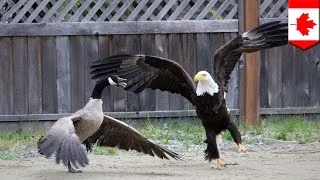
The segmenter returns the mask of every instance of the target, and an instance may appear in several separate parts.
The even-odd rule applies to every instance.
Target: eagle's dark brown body
[[[220,104],[219,101],[218,92],[212,96],[206,93],[201,96],[197,96],[197,101],[196,112],[198,117],[201,121],[204,127],[205,127],[207,140],[204,141],[207,143],[207,148],[205,158],[210,161],[213,159],[220,159],[218,148],[214,148],[217,146],[216,137],[220,133],[225,130],[229,130],[236,144],[241,144],[241,135],[236,126],[231,120],[225,102],[224,98]],[[217,106],[219,104],[221,105]]]
[[[198,117],[202,122],[205,128],[212,131],[216,134],[220,134],[222,131],[227,129],[227,125],[229,124],[230,120],[226,106],[214,107],[214,106],[219,103],[213,103],[218,100],[214,100],[215,98],[209,95],[205,94],[205,95],[197,97],[198,101],[200,105],[196,105],[196,112]],[[204,103],[211,99],[211,103]]]

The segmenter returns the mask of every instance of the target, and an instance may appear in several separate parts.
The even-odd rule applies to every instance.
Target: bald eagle
[[[242,144],[241,135],[234,122],[231,121],[226,105],[225,94],[228,90],[227,86],[232,72],[241,55],[245,52],[249,53],[269,48],[280,46],[287,44],[288,29],[287,24],[278,21],[263,24],[249,31],[244,33],[229,41],[215,52],[213,65],[214,73],[212,77],[207,71],[201,71],[196,74],[193,80],[177,62],[167,59],[159,57],[139,54],[135,55],[117,55],[109,57],[93,62],[91,74],[93,79],[97,79],[104,78],[110,75],[115,74],[127,79],[127,85],[124,89],[129,92],[139,93],[148,88],[155,90],[167,91],[181,95],[189,101],[195,106],[197,115],[205,129],[207,148],[205,151],[205,159],[210,161],[216,160],[218,169],[222,168],[223,164],[219,154],[219,149],[217,143],[217,139],[222,131],[227,130],[231,133],[233,139],[238,146],[238,151],[242,152],[247,150]],[[197,87],[194,81],[197,82]]]

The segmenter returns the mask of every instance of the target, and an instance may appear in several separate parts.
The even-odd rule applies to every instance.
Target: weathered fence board
[[[71,72],[70,78],[71,82],[71,109],[73,112],[83,107],[86,101],[87,102],[89,97],[85,97],[85,84],[84,80],[86,75],[84,72],[84,69],[89,67],[85,67],[85,61],[89,60],[88,59],[84,59],[84,36],[72,36],[74,37],[70,37],[70,54],[71,60],[70,58]]]
[[[282,101],[282,97],[283,93],[282,88],[282,62],[282,57],[277,60],[273,59],[273,61],[267,61],[269,62],[268,67],[268,72],[269,72],[267,77],[263,77],[268,80],[268,95],[269,99],[270,107],[282,107],[283,102]],[[270,59],[275,56],[277,57],[281,57],[281,52],[279,48],[273,48],[275,49],[268,50],[265,54],[265,59]],[[272,73],[270,73],[270,69],[272,69]]]
[[[129,112],[105,112],[105,115],[108,115],[118,119],[128,119],[132,120],[137,119],[144,119],[145,120],[150,118],[155,119],[159,118],[160,119],[170,118],[172,119],[176,118],[180,119],[189,118],[196,118],[196,114],[195,110],[176,110],[172,111],[171,110],[167,111],[151,111]],[[43,121],[55,121],[59,118],[72,115],[69,113],[60,113],[58,114],[31,114],[9,115],[0,115],[0,122],[22,122]],[[320,109],[316,107],[300,107],[298,108],[260,108],[260,115],[311,115],[320,114]],[[230,116],[239,116],[239,110],[237,109],[230,109]]]
[[[83,52],[84,70],[83,68],[84,80],[85,92],[84,96],[88,99],[88,97],[91,97],[91,93],[95,82],[91,80],[90,73],[90,69],[87,67],[90,67],[93,61],[96,61],[98,58],[98,38],[95,36],[84,36],[84,47],[82,47],[86,50]]]
[[[6,24],[1,24],[0,32],[0,36],[53,36],[76,35],[96,35],[137,34],[159,34],[182,33],[201,33],[224,32],[238,32],[238,20],[227,20],[223,21],[217,20],[202,20],[200,21],[146,21],[116,22],[101,23],[97,22],[87,22],[79,23],[75,22],[57,23],[36,23]]]
[[[197,53],[197,49],[193,46],[195,46],[196,39],[196,35],[194,34],[184,34],[182,38],[182,48],[183,52],[182,53],[182,57],[183,61],[181,63],[182,66],[185,67],[186,72],[191,76],[195,74],[193,73],[197,71],[196,61],[194,60],[198,58],[196,57]],[[184,109],[188,110],[190,109],[194,109],[194,107],[187,99],[183,98]]]
[[[229,82],[229,87],[226,99],[226,103],[228,104],[228,107],[233,107],[231,108],[239,107],[240,105],[240,62],[238,62],[235,67],[232,73],[231,74]],[[223,43],[226,43],[237,36],[237,34],[233,33],[228,33],[230,34],[225,34],[223,38]],[[217,48],[219,48],[218,46]]]
[[[12,68],[13,64],[12,53],[12,38],[0,38],[0,79],[1,83],[0,88],[0,105],[1,103],[0,109],[0,113],[3,114],[13,114],[13,75]]]
[[[57,81],[57,71],[56,44],[56,38],[54,37],[43,37],[42,40],[42,94],[42,112],[45,113],[56,113],[58,109],[57,96],[57,87],[56,83]]]
[[[71,112],[71,95],[70,74],[70,51],[68,51],[70,48],[70,42],[69,37],[66,36],[56,37],[56,43],[57,63],[57,82],[58,102],[58,112],[61,113]]]
[[[310,88],[311,101],[310,104],[314,104],[315,105],[320,106],[320,75],[319,77],[320,69],[320,58],[319,54],[320,50],[320,46],[319,45],[315,48],[310,50],[310,51],[308,54],[308,55],[310,59],[305,60],[308,62],[309,62],[309,67],[307,67],[309,74],[310,72],[310,77],[309,82],[311,87]]]
[[[28,50],[27,54],[28,62],[28,75],[27,75],[29,79],[28,84],[29,84],[28,89],[29,94],[28,95],[28,100],[29,106],[28,104],[29,109],[28,113],[41,113],[42,111],[42,79],[41,81],[42,75],[41,66],[42,62],[41,51],[41,38],[39,37],[28,37],[28,45],[27,43]],[[58,76],[58,77],[58,81],[65,79],[60,76]],[[61,65],[62,65],[61,69],[66,66],[62,63],[56,62]],[[65,88],[62,92],[64,94],[68,92]],[[58,56],[58,60],[62,59],[62,57]],[[68,112],[71,110],[66,108],[66,112]],[[62,108],[65,106],[57,106]],[[59,51],[62,52],[69,52],[67,51]],[[61,95],[63,94],[58,94]]]
[[[281,58],[283,63],[282,68],[282,75],[283,87],[282,85],[283,90],[282,97],[280,98],[284,99],[283,104],[284,107],[291,107],[296,106],[295,103],[295,96],[297,92],[296,89],[296,77],[297,75],[295,70],[296,64],[298,61],[294,59],[296,53],[294,48],[291,48],[287,47],[285,48],[281,48],[281,49],[283,53],[281,57],[279,57],[280,60]],[[269,63],[271,61],[266,59],[265,62]],[[268,104],[268,100],[265,107],[270,107]],[[288,55],[290,55],[293,57],[288,58]],[[268,89],[268,86],[265,88]],[[269,69],[268,67],[267,70]]]
[[[13,113],[16,114],[20,114],[28,111],[28,100],[26,94],[28,94],[28,87],[27,89],[28,79],[27,58],[26,53],[27,47],[26,38],[17,37],[13,37],[13,48],[12,46],[13,53],[13,68],[15,72],[15,73],[13,77]]]

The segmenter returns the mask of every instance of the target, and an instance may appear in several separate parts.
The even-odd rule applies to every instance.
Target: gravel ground
[[[0,160],[0,179],[94,179],[104,179],[108,178],[115,179],[216,179],[309,179],[320,179],[320,143],[316,142],[302,145],[292,142],[287,142],[268,140],[251,145],[245,145],[249,149],[247,153],[236,153],[235,146],[232,142],[225,142],[221,145],[222,155],[225,163],[230,164],[222,170],[213,169],[215,162],[210,163],[204,160],[203,152],[204,146],[192,146],[188,151],[184,150],[180,143],[174,142],[167,147],[182,154],[184,161],[168,160],[163,160],[134,152],[117,151],[116,155],[89,155],[90,165],[82,168],[83,172],[75,174],[68,173],[64,166],[55,164],[53,159],[46,159],[38,155],[36,149],[19,144],[15,148],[17,152],[20,150],[19,157],[23,157],[13,160]]]

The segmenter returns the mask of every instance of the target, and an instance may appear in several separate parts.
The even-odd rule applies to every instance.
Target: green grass
[[[12,160],[17,158],[17,155],[15,153],[7,151],[0,151],[0,160]]]
[[[108,155],[112,156],[117,154],[117,148],[109,147],[101,147],[94,145],[93,149],[92,150],[93,154],[98,155]]]
[[[320,138],[320,118],[316,118],[316,120],[309,120],[303,116],[272,116],[265,118],[261,119],[259,126],[244,126],[242,123],[238,126],[241,133],[244,138],[245,143],[249,144],[253,144],[255,138],[263,138],[286,141],[294,141],[300,143],[308,143],[313,142]],[[170,141],[180,141],[184,146],[187,150],[191,145],[197,145],[202,144],[203,140],[205,140],[205,133],[202,125],[194,123],[189,123],[181,124],[177,122],[168,123],[163,125],[155,125],[148,120],[141,131],[144,135],[151,139],[164,144],[170,144]],[[224,141],[233,141],[231,134],[227,131],[225,131],[222,137]]]
[[[25,149],[18,147],[16,147],[22,144],[26,147],[36,147],[37,142],[40,137],[40,133],[26,132],[16,132],[0,131],[0,160],[11,160],[17,158],[19,158],[19,152],[16,151],[22,151]]]
[[[141,133],[153,140],[155,140],[161,143],[166,144],[170,144],[170,141],[174,140],[179,141],[184,145],[184,147],[188,148],[193,144],[197,145],[202,143],[204,139],[204,130],[202,126],[198,124],[193,123],[189,123],[181,124],[177,122],[174,122],[166,124],[160,125],[156,125],[152,123],[148,120],[142,129],[141,128]]]
[[[40,135],[27,132],[1,132],[0,130],[0,142],[1,146],[0,147],[0,151],[10,150],[14,145],[20,142],[24,142],[26,144],[30,144],[30,145],[34,144],[34,146],[40,137]]]
[[[286,141],[294,141],[298,143],[308,143],[316,141],[320,138],[320,116],[311,119],[303,116],[269,116],[271,117],[264,118],[260,120],[260,125],[256,127],[252,126],[245,126],[241,124],[238,126],[241,133],[244,138],[244,143],[251,144],[257,142],[257,139],[262,138]],[[151,120],[147,120],[143,127],[139,130],[142,134],[151,139],[162,144],[169,144],[173,141],[180,141],[186,149],[190,148],[193,145],[198,145],[203,144],[203,140],[205,140],[205,134],[204,129],[198,120],[193,123],[179,123],[182,121],[173,120],[165,124],[156,124]],[[7,160],[19,158],[19,152],[27,150],[22,148],[19,146],[36,148],[38,139],[42,133],[28,132],[0,132],[0,160]],[[108,148],[93,146],[93,154],[102,155],[113,155],[117,154],[117,148]],[[223,134],[223,141],[233,141],[229,132],[225,131]]]
[[[258,127],[247,127],[242,130],[247,134],[255,135],[259,135],[262,137],[280,140],[287,141],[295,141],[299,143],[308,143],[316,141],[320,136],[320,119],[310,120],[306,117],[302,116],[270,116],[269,118],[263,119]]]

